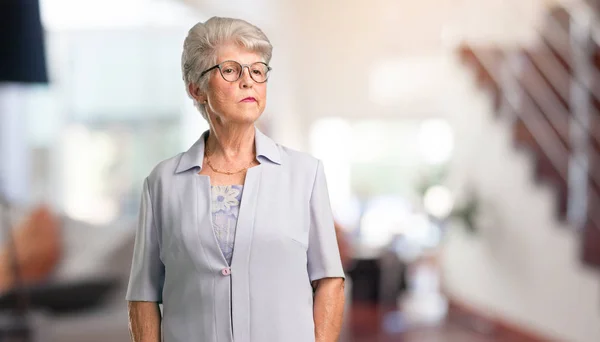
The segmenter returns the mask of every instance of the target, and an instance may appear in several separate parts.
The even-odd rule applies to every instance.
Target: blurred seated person
[[[12,230],[17,259],[17,263],[22,285],[28,285],[40,283],[47,279],[60,261],[62,248],[58,221],[46,206],[39,206],[28,214],[25,219]],[[0,259],[0,293],[4,293],[15,286],[13,253],[10,239],[6,235],[4,227],[1,232]],[[0,217],[0,228],[7,221],[5,217]]]

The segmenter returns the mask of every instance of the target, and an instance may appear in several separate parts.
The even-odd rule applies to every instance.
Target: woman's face
[[[207,92],[204,94],[204,98],[207,102],[205,106],[207,112],[210,120],[217,120],[224,124],[228,122],[243,123],[254,123],[260,116],[263,112],[266,104],[266,82],[262,83],[255,82],[250,76],[248,68],[243,68],[243,72],[241,76],[237,81],[233,82],[226,81],[221,75],[218,69],[211,70],[205,77],[209,77]],[[253,63],[262,61],[260,55],[256,53],[234,44],[229,44],[219,47],[217,55],[217,64],[227,61],[236,61],[243,65],[249,65]]]

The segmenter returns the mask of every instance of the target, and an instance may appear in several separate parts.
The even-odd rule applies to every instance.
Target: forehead
[[[227,60],[233,60],[241,63],[242,64],[250,64],[262,61],[260,54],[254,52],[236,44],[228,43],[230,44],[225,44],[219,47],[217,51],[217,64]]]

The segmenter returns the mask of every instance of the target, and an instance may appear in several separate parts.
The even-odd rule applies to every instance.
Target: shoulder
[[[147,182],[151,187],[175,175],[175,171],[178,165],[180,160],[184,153],[183,152],[164,160],[158,163],[151,171],[147,177]]]
[[[278,144],[281,154],[282,159],[282,163],[291,169],[303,173],[314,176],[322,164],[321,160],[315,157],[308,153],[295,150],[285,146]]]

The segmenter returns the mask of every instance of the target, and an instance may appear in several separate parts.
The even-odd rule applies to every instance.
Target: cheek
[[[223,105],[224,104],[230,103],[234,98],[235,100],[235,92],[233,89],[226,87],[220,87],[215,89],[213,93],[214,97],[217,101],[219,103]]]
[[[215,100],[219,102],[225,102],[231,98],[235,98],[235,89],[232,84],[221,79],[215,78],[211,80],[209,87]]]
[[[260,95],[260,98],[265,99],[267,98],[267,95],[266,86],[261,86],[261,88],[256,89],[256,92],[259,97]]]

